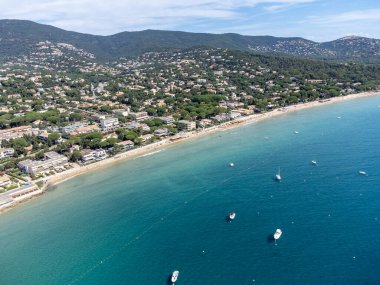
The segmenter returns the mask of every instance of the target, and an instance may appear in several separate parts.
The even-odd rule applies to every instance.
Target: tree
[[[44,151],[39,151],[37,154],[36,152],[35,159],[40,160],[44,158]]]
[[[5,129],[8,125],[8,121],[4,119],[0,119],[0,129]]]
[[[112,111],[112,107],[108,105],[103,105],[99,108],[101,112],[110,113]]]
[[[149,127],[160,126],[164,123],[163,122],[161,119],[155,118],[150,120],[145,120],[144,123],[146,123]]]
[[[78,90],[76,89],[71,89],[67,91],[66,90],[66,95],[69,97],[73,98],[78,97],[76,98],[80,97],[80,94]]]
[[[49,145],[56,144],[60,138],[62,136],[58,133],[52,133],[48,135],[48,143]]]
[[[11,140],[11,144],[13,148],[20,147],[18,148],[23,148],[28,146],[29,144],[27,140],[23,137],[22,138],[18,138]]]
[[[10,161],[6,163],[5,163],[4,167],[6,168],[4,169],[11,169],[16,168],[16,164],[14,162]]]
[[[261,110],[266,108],[268,104],[268,102],[266,101],[259,101],[258,103],[257,101],[256,107],[260,109]]]
[[[166,112],[166,108],[162,107],[158,107],[160,108],[157,108],[157,115],[160,116],[164,116]]]
[[[127,140],[135,140],[138,136],[139,138],[139,134],[134,131],[130,131],[126,133],[124,137]]]
[[[119,140],[115,138],[110,138],[106,140],[101,142],[101,147],[104,148],[113,147]]]
[[[72,162],[76,162],[82,159],[82,156],[80,151],[78,150],[74,150],[71,155],[70,157],[70,161]]]
[[[80,113],[76,112],[75,113],[71,113],[69,116],[69,121],[80,121],[82,119],[82,115]]]

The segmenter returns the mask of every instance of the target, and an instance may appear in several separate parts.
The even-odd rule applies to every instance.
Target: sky
[[[16,19],[31,20],[39,23],[52,25],[66,30],[99,35],[109,35],[125,31],[136,31],[148,29],[171,30],[194,32],[223,33],[237,33],[245,35],[267,35],[288,37],[293,36],[298,36],[319,42],[328,41],[350,35],[380,38],[380,0],[0,0],[0,19]]]

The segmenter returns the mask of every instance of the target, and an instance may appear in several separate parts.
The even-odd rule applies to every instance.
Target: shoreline
[[[198,131],[189,132],[177,139],[175,137],[170,137],[160,141],[122,153],[116,155],[94,163],[84,166],[75,165],[73,168],[64,172],[53,175],[42,180],[44,184],[41,190],[42,193],[11,205],[10,206],[0,210],[0,213],[10,210],[27,201],[31,201],[40,196],[50,189],[70,179],[83,174],[119,163],[123,162],[159,151],[163,150],[166,147],[170,146],[206,135],[239,127],[263,121],[274,117],[302,110],[346,101],[373,96],[380,95],[380,90],[351,94],[328,99],[293,105],[279,108],[260,114],[254,114],[223,123],[222,124]]]

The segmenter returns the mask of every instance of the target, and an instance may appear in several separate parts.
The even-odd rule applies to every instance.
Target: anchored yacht
[[[275,240],[281,239],[280,238],[282,234],[282,230],[281,229],[277,229],[273,236]]]
[[[177,281],[179,275],[179,271],[175,270],[177,271],[175,271],[172,273],[171,282],[174,283]]]

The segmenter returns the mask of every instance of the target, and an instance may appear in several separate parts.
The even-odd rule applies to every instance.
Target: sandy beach
[[[365,97],[378,95],[380,91],[371,91],[369,92],[357,93],[349,95],[337,97],[321,101],[316,101],[290,106],[283,108],[274,109],[265,113],[259,114],[255,114],[239,118],[238,119],[205,129],[186,133],[182,136],[175,139],[173,137],[125,152],[85,166],[75,165],[72,169],[51,176],[43,179],[44,185],[42,190],[45,191],[54,186],[74,177],[118,163],[155,152],[172,145],[212,133],[258,122],[288,113],[316,107]]]
[[[176,144],[184,141],[208,134],[258,122],[291,112],[293,112],[316,107],[365,97],[378,95],[380,91],[372,91],[368,92],[358,93],[333,98],[321,101],[317,101],[289,106],[282,108],[274,109],[265,113],[259,114],[255,114],[244,117],[202,130],[195,131],[187,133],[182,137],[172,141],[173,138],[167,138],[161,141],[131,150],[86,166],[77,166],[67,171],[51,176],[45,180],[45,187],[56,185],[73,177],[98,169],[123,161],[151,153],[152,152],[160,150],[170,145]]]

